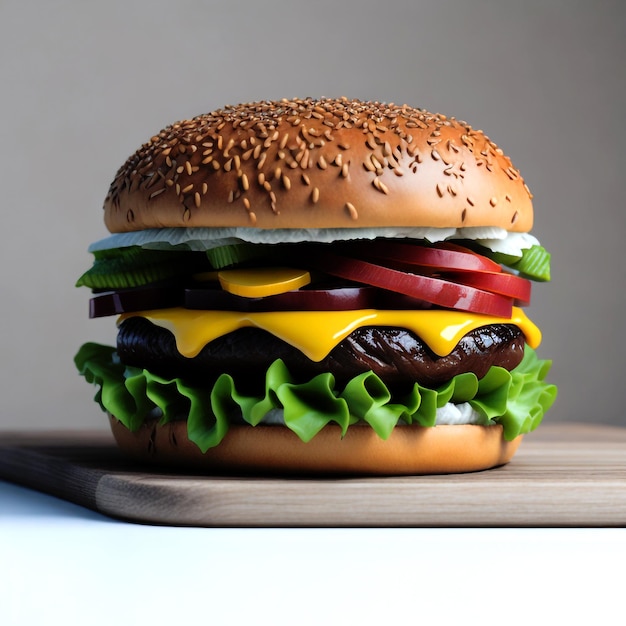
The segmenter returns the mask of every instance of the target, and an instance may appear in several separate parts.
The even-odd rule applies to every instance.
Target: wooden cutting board
[[[139,523],[203,526],[607,526],[626,526],[626,428],[577,424],[546,424],[526,437],[513,461],[504,467],[472,474],[389,478],[285,478],[253,476],[175,474],[150,470],[128,463],[121,456],[107,433],[0,433],[0,477],[79,504],[112,517]]]

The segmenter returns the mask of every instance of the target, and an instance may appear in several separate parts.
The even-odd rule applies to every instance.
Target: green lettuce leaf
[[[543,381],[552,363],[538,358],[528,345],[522,362],[512,372],[493,366],[482,380],[470,373],[458,375],[438,389],[429,389],[416,383],[407,395],[396,398],[379,377],[370,371],[357,376],[339,389],[331,373],[320,374],[308,381],[295,381],[282,360],[276,360],[266,372],[264,393],[256,396],[240,393],[230,375],[223,374],[209,387],[192,386],[180,379],[165,379],[147,371],[122,364],[113,348],[89,342],[81,347],[75,358],[77,368],[87,381],[99,387],[95,398],[103,410],[112,414],[132,431],[137,430],[146,418],[157,416],[162,424],[179,419],[187,419],[188,437],[204,452],[220,443],[232,422],[256,425],[271,411],[281,409],[285,425],[307,442],[329,423],[338,424],[344,434],[349,427],[359,422],[368,424],[381,438],[386,439],[397,424],[435,426],[437,409],[449,402],[458,403],[467,402],[483,416],[485,423],[502,423],[505,439],[511,440],[536,428],[556,397],[556,387]]]
[[[541,282],[549,282],[551,279],[550,253],[541,245],[534,245],[529,248],[522,250],[522,255],[518,257],[513,256],[496,252],[484,251],[487,255],[498,263],[516,271],[521,276],[533,280]]]

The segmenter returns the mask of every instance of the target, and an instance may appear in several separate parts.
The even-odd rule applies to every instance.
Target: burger
[[[227,107],[167,126],[138,149],[117,172],[104,203],[104,221],[111,235],[89,247],[95,262],[76,283],[91,289],[90,317],[117,316],[117,346],[85,343],[74,358],[79,372],[98,389],[95,400],[108,415],[114,437],[124,453],[142,461],[203,471],[386,475],[465,472],[507,464],[525,434],[536,428],[556,397],[556,388],[544,381],[551,364],[535,355],[542,334],[523,310],[530,303],[531,281],[549,281],[550,255],[530,233],[533,221],[532,195],[512,162],[485,134],[456,119],[404,105],[324,98],[256,102]]]

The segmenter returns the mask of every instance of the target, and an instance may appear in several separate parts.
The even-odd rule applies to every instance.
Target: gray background
[[[142,143],[168,123],[231,103],[288,96],[346,96],[411,104],[461,118],[482,129],[511,157],[535,194],[535,234],[553,254],[553,283],[536,287],[529,315],[545,332],[539,355],[555,360],[551,379],[560,386],[560,396],[548,419],[626,424],[622,410],[624,382],[624,215],[626,6],[621,0],[448,1],[444,0],[208,2],[192,1],[35,2],[0,0],[0,190],[2,237],[0,272],[2,371],[0,378],[0,428],[105,428],[105,420],[91,399],[94,392],[75,372],[71,358],[84,340],[114,342],[114,319],[87,320],[88,289],[74,289],[74,281],[91,264],[86,245],[106,235],[102,220],[101,204],[117,168]]]

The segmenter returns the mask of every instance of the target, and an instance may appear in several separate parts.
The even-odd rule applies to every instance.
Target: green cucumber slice
[[[181,275],[210,269],[204,253],[197,253],[154,250],[147,250],[137,246],[93,252],[95,259],[92,267],[78,279],[76,286],[84,286],[94,289],[120,289],[137,287]]]

